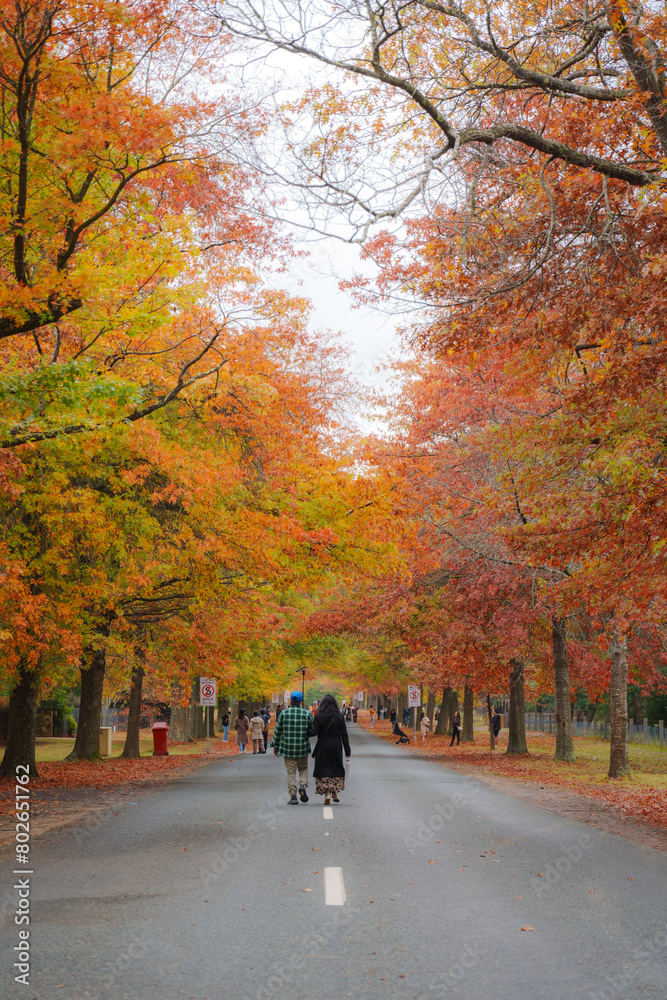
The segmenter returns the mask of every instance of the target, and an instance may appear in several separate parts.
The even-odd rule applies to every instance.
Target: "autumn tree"
[[[294,140],[295,163],[315,178],[308,193],[322,228],[333,218],[347,220],[350,237],[360,240],[381,269],[379,287],[366,294],[425,305],[425,321],[412,327],[413,341],[445,363],[452,352],[475,364],[473,352],[498,353],[499,378],[514,381],[521,366],[529,402],[504,429],[505,446],[530,441],[515,469],[504,472],[509,512],[513,494],[525,501],[524,516],[502,540],[522,558],[537,558],[556,587],[552,628],[558,673],[559,757],[572,756],[568,714],[566,618],[582,607],[610,632],[614,714],[611,775],[626,770],[623,636],[646,618],[657,620],[662,582],[657,503],[663,448],[661,436],[653,431],[653,396],[663,396],[665,356],[662,284],[665,276],[664,171],[667,136],[664,63],[665,19],[657,8],[622,2],[515,5],[511,8],[415,0],[407,3],[341,5],[332,13],[317,5],[285,4],[278,15],[271,6],[226,5],[222,17],[240,35],[316,59],[341,75],[286,111],[312,114],[316,132],[305,141]],[[366,240],[371,227],[401,216],[408,230]],[[363,88],[347,86],[353,76]]]

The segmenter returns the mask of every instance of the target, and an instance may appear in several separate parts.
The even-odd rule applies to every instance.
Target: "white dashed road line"
[[[324,869],[325,904],[329,906],[341,906],[345,904],[346,898],[344,883],[343,879],[342,868],[338,867],[329,867]]]
[[[323,820],[329,820],[333,819],[333,808],[330,806],[323,806]]]

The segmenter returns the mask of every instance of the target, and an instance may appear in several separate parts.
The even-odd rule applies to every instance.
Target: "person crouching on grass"
[[[311,749],[308,734],[309,727],[313,724],[313,717],[309,711],[302,707],[302,692],[292,691],[290,707],[281,712],[276,724],[271,745],[276,756],[283,756],[287,773],[288,792],[290,796],[288,804],[298,804],[297,793],[297,772],[299,796],[302,802],[308,802],[307,788],[308,782],[308,758]]]
[[[396,720],[393,725],[392,730],[393,735],[398,736],[397,744],[405,744],[410,743],[410,739],[400,728]]]

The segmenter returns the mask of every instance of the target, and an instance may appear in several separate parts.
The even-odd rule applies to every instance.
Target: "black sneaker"
[[[298,804],[298,800],[296,796],[297,795],[292,795],[288,801],[288,804],[292,805],[293,804]]]
[[[306,786],[302,785],[299,788],[299,796],[302,802],[308,802],[308,796],[306,790]]]

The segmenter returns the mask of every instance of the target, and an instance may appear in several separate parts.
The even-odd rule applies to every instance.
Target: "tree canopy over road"
[[[628,680],[639,696],[666,691],[665,327],[667,322],[667,168],[666,21],[662,4],[517,2],[506,8],[482,0],[389,2],[177,4],[169,0],[73,5],[67,0],[3,1],[0,22],[1,157],[0,162],[0,662],[10,721],[2,774],[34,762],[35,714],[39,698],[81,684],[81,720],[72,759],[94,757],[103,692],[143,694],[185,706],[197,674],[216,677],[223,691],[259,698],[283,689],[306,663],[358,688],[396,694],[408,680],[424,684],[445,707],[460,690],[471,708],[473,695],[555,695],[558,760],[574,759],[570,712],[575,698],[610,707],[610,777],[627,775]],[[343,233],[374,266],[346,284],[360,303],[403,313],[404,354],[395,362],[377,433],[360,432],[349,415],[363,406],[343,341],[312,326],[309,301],[280,290],[280,270],[298,267],[300,248],[284,223],[277,185],[287,184],[319,232]],[[300,57],[318,73],[287,100],[244,84],[234,66],[275,49]],[[510,752],[526,752],[523,716],[515,715]]]

